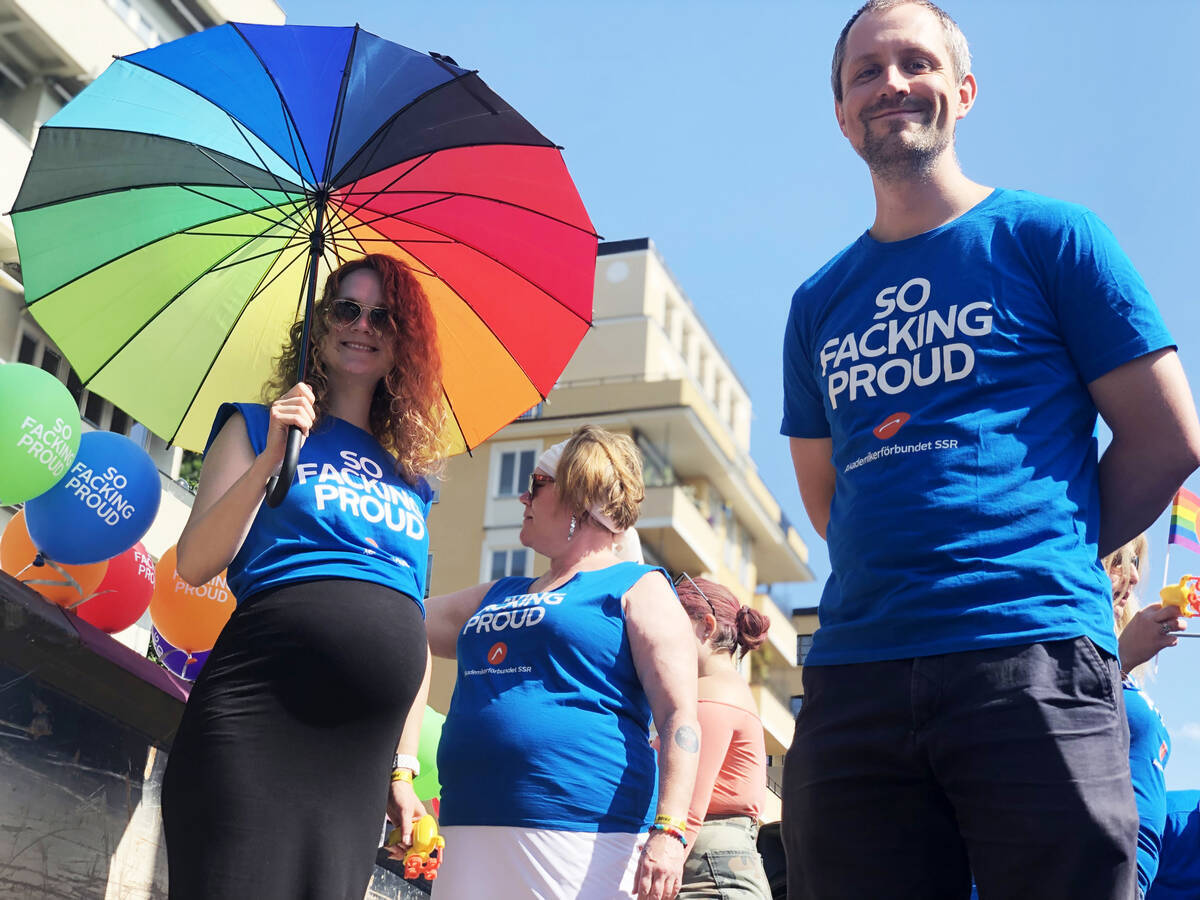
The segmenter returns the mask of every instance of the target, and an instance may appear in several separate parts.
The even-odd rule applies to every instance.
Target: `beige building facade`
[[[157,558],[177,541],[191,506],[193,494],[176,480],[180,473],[181,451],[154,435],[114,405],[82,385],[63,356],[26,310],[15,238],[8,211],[13,206],[40,127],[110,64],[113,56],[133,53],[227,21],[282,24],[285,15],[275,0],[0,0],[0,360],[32,364],[53,373],[68,386],[78,402],[85,430],[104,429],[126,434],[144,447],[160,470],[162,494],[158,516],[141,543]],[[116,637],[143,654],[149,644],[149,616]],[[0,507],[0,531],[16,510]]]
[[[764,613],[771,621],[767,642],[742,665],[763,722],[774,781],[792,734],[794,715],[802,696],[800,654],[816,625],[816,614],[789,615],[768,594],[770,584],[812,581],[806,547],[759,476],[750,453],[751,398],[649,239],[601,243],[595,279],[594,324],[547,399],[468,456],[451,459],[430,524],[432,559],[431,591],[438,595],[506,575],[541,573],[547,562],[519,544],[522,510],[519,499],[539,454],[586,422],[631,435],[643,453],[647,490],[638,527],[647,561],[678,574],[709,577],[728,586],[744,603]],[[454,666],[440,659],[436,664],[430,704],[445,712],[453,689]]]

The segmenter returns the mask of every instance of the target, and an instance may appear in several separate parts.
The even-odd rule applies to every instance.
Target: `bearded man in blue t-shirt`
[[[954,152],[954,130],[977,96],[965,38],[951,18],[927,0],[873,0],[850,19],[834,50],[833,83],[839,126],[870,169],[878,210],[871,228],[803,284],[794,297],[785,340],[783,433],[789,436],[802,499],[817,532],[828,539],[832,571],[820,604],[820,625],[804,670],[805,698],[784,770],[784,831],[791,897],[966,898],[973,872],[983,897],[1128,898],[1133,895],[1138,820],[1131,788],[1109,581],[1097,560],[1150,524],[1200,461],[1200,424],[1174,347],[1142,280],[1105,226],[1088,210],[1028,193],[984,187],[963,175]],[[1111,428],[1114,440],[1097,460],[1097,412]]]

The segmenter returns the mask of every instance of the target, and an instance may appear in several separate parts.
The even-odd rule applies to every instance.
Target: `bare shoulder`
[[[737,672],[731,671],[700,677],[698,687],[698,699],[712,701],[740,708],[757,715],[755,702],[749,686]]]

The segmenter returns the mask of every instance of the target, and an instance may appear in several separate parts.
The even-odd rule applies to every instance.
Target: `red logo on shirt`
[[[910,419],[910,415],[905,412],[897,412],[886,419],[873,429],[873,433],[879,440],[887,440],[894,436],[900,429]]]
[[[487,659],[488,663],[492,665],[497,665],[503,662],[507,654],[507,645],[503,642],[498,642],[489,649]]]
[[[1158,754],[1160,763],[1166,760],[1168,752],[1168,744],[1163,740],[1159,749]]]

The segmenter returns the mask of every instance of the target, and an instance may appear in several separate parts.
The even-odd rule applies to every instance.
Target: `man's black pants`
[[[982,900],[1083,900],[1132,900],[1135,890],[1137,818],[1128,762],[1128,733],[1117,662],[1083,638],[893,661],[805,668],[805,697],[785,763],[783,791],[783,839],[787,855],[789,900],[936,900],[968,897],[973,874]]]

